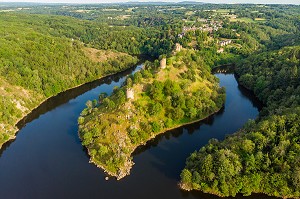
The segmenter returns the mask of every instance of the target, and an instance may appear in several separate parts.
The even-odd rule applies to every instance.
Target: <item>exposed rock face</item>
[[[161,69],[165,69],[166,67],[166,58],[162,58],[160,62],[160,65]]]
[[[224,51],[223,47],[222,49],[221,47],[218,51],[217,49],[217,53],[223,53]]]

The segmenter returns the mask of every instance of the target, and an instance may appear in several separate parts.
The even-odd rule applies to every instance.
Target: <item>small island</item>
[[[82,141],[82,145],[86,147],[90,156],[90,161],[110,175],[120,179],[128,175],[133,165],[132,154],[136,148],[144,144],[156,136],[169,130],[183,125],[201,120],[219,111],[223,106],[225,99],[225,89],[219,87],[218,80],[215,76],[211,74],[210,68],[203,60],[203,58],[198,51],[182,49],[176,47],[176,54],[168,58],[161,56],[160,61],[146,62],[143,69],[128,77],[124,84],[121,88],[115,88],[112,95],[108,97],[106,93],[101,93],[98,100],[88,101],[85,108],[78,119],[79,129],[79,135]]]

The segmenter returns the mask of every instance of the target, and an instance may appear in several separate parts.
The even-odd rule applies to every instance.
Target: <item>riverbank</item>
[[[220,111],[223,107],[220,108],[220,109],[203,118],[201,118],[188,122],[180,124],[179,125],[168,128],[167,128],[156,134],[151,136],[149,139],[140,144],[135,146],[132,150],[130,154],[131,160],[130,158],[130,162],[127,163],[124,168],[121,168],[121,172],[118,174],[113,173],[107,170],[106,169],[105,165],[100,165],[90,159],[90,163],[96,164],[95,165],[99,168],[100,168],[106,173],[111,176],[116,177],[117,180],[119,180],[127,176],[128,175],[130,175],[130,171],[135,163],[132,160],[133,156],[132,155],[137,148],[138,148],[145,145],[150,141],[154,139],[158,136],[167,132],[178,128],[181,127],[199,122],[204,120],[214,115]]]
[[[288,59],[299,51],[299,46],[296,46],[250,56],[237,65],[235,72],[239,85],[254,94],[265,106],[260,111],[259,117],[254,120],[248,122],[238,131],[232,135],[221,141],[215,141],[201,148],[198,152],[194,152],[186,161],[186,165],[181,174],[180,188],[190,190],[194,189],[224,197],[233,196],[240,193],[246,196],[256,193],[260,193],[283,198],[299,198],[299,166],[298,161],[299,157],[291,154],[299,154],[299,125],[300,121],[299,90],[300,86],[298,81],[299,59]],[[292,72],[282,75],[282,71],[292,71]]]
[[[34,106],[32,107],[26,107],[20,116],[21,117],[16,118],[16,120],[13,124],[13,125],[9,127],[9,129],[6,134],[8,136],[7,139],[4,140],[0,139],[0,149],[7,143],[15,139],[16,139],[16,135],[20,129],[18,126],[22,126],[19,124],[26,119],[26,117],[36,110],[37,108],[47,101],[63,93],[71,90],[76,89],[86,84],[114,75],[125,71],[136,66],[137,62],[133,62],[135,63],[128,63],[126,68],[121,68],[121,70],[107,74],[104,75],[96,78],[91,81],[84,82],[82,83],[66,89],[52,96],[45,98],[44,96],[38,95],[39,96],[38,100]],[[5,126],[3,125],[4,126],[3,129],[5,132]]]

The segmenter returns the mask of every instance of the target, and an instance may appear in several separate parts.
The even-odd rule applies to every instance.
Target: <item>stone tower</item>
[[[175,52],[180,52],[182,50],[182,46],[178,43],[176,43],[175,46]]]
[[[134,90],[132,88],[128,88],[126,91],[127,100],[128,99],[132,99],[133,101],[134,97]]]
[[[160,62],[160,67],[161,69],[165,69],[166,67],[166,58],[162,58]]]

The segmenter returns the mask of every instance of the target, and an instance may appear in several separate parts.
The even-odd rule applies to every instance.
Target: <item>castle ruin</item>
[[[165,69],[166,67],[166,58],[162,58],[160,62],[160,67],[161,69]]]
[[[180,52],[182,49],[182,45],[181,45],[178,43],[176,43],[175,46],[175,52]]]
[[[134,90],[132,88],[128,88],[126,91],[127,100],[128,99],[132,99],[133,101],[134,97]]]

